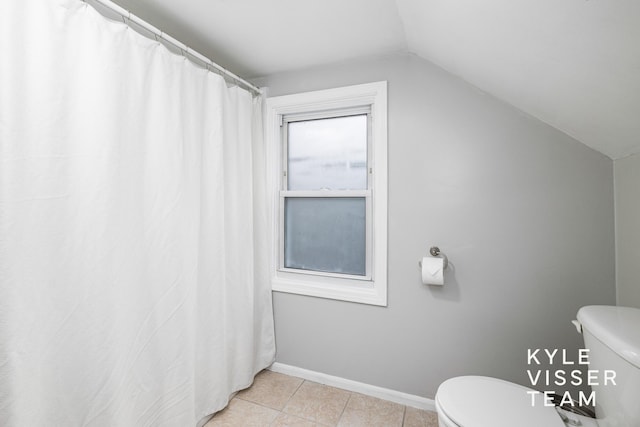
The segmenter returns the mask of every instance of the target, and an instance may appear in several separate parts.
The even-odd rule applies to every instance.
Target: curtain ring
[[[130,11],[126,11],[127,13],[126,17],[123,13],[122,18],[123,22],[129,29],[129,23],[131,20],[131,13]]]

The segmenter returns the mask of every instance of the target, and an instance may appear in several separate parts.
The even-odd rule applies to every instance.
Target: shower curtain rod
[[[207,69],[213,68],[239,85],[259,96],[263,91],[259,88],[217,64],[208,58],[167,34],[125,9],[109,0],[81,0],[88,4],[96,3],[121,16],[124,22],[130,21],[151,33],[158,39],[159,38],[179,49],[185,57],[189,55],[204,63]]]

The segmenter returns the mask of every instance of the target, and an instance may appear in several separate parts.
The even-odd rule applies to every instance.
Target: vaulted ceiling
[[[438,65],[481,89],[572,136],[587,145],[615,159],[640,151],[640,0],[259,0],[115,0],[116,3],[239,75],[248,78],[373,55],[406,52],[414,53]]]

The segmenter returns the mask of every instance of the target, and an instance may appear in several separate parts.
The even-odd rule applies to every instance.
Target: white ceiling
[[[248,78],[366,56],[399,52],[412,52],[438,65],[483,90],[572,136],[587,145],[615,159],[640,151],[640,0],[270,0],[115,0],[118,4],[234,72]]]

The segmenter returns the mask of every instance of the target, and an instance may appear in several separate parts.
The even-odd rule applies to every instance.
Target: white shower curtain
[[[79,0],[4,0],[0,2],[0,425],[4,427],[45,426],[194,426],[225,405],[232,392],[250,385],[256,372],[272,363],[274,356],[273,321],[267,264],[264,170],[261,140],[260,102],[243,89],[229,88],[221,77],[198,67],[119,22],[109,21]]]

